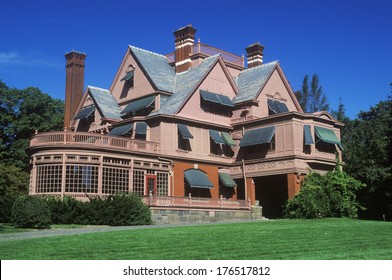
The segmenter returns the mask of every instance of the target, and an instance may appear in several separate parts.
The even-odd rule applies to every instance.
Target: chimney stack
[[[67,131],[70,129],[73,118],[80,103],[83,95],[84,89],[84,74],[85,62],[86,54],[74,51],[65,54],[66,62],[66,77],[65,98],[64,121],[64,130]]]
[[[179,73],[188,70],[192,65],[190,57],[193,51],[193,48],[196,30],[191,24],[179,29],[173,33],[175,37],[175,69],[177,73]]]
[[[262,64],[263,62],[263,54],[264,46],[263,46],[258,42],[249,46],[245,49],[247,53],[247,60],[248,68],[250,68],[258,66]]]

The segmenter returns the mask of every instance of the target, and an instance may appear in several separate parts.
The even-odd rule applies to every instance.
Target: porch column
[[[255,205],[256,196],[255,195],[255,186],[253,178],[246,178],[246,196],[248,196],[244,199],[246,199],[250,198],[251,204],[251,205]]]
[[[287,181],[288,199],[289,199],[293,198],[300,190],[300,186],[304,176],[297,173],[289,173],[291,174],[287,174]]]

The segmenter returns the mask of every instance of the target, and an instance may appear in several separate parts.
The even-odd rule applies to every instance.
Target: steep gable
[[[174,91],[175,71],[169,64],[168,60],[165,56],[152,52],[133,46],[129,46],[130,51],[143,69],[145,73],[148,77],[156,90],[165,91],[170,93]]]
[[[237,104],[242,102],[251,101],[255,99],[258,95],[270,77],[278,64],[278,60],[273,62],[269,63],[259,66],[247,69],[242,71],[238,77],[237,81],[239,92],[234,101]]]
[[[164,104],[161,104],[161,109],[153,114],[176,114],[184,104],[189,97],[194,91],[198,85],[208,72],[219,59],[219,55],[215,55],[205,59],[201,64],[194,68],[189,69],[189,70],[176,75],[175,80],[175,86],[173,95],[168,98]]]
[[[90,95],[93,100],[95,105],[99,111],[103,119],[104,118],[117,119],[121,119],[120,113],[121,109],[117,102],[111,93],[111,92],[105,89],[95,87],[91,86],[88,86],[87,88]]]

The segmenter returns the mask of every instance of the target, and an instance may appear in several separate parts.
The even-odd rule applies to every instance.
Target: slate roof
[[[169,97],[161,107],[161,109],[154,114],[176,114],[181,107],[190,95],[195,89],[198,84],[219,58],[220,56],[218,53],[217,55],[211,56],[203,60],[201,64],[194,68],[191,68],[187,71],[180,73],[176,75],[174,90],[173,95]]]
[[[237,80],[237,84],[239,89],[239,94],[233,99],[234,103],[238,103],[246,101],[250,101],[256,98],[258,94],[264,86],[275,69],[279,61],[275,61],[269,63],[254,67],[243,70],[239,75]]]
[[[100,88],[91,86],[86,87],[88,88],[90,94],[93,99],[95,104],[102,115],[107,118],[121,119],[120,112],[121,112],[121,108],[117,103],[116,99],[113,96],[111,92],[105,89]]]
[[[168,92],[174,92],[175,75],[176,76],[175,70],[169,65],[169,61],[165,56],[130,45],[129,48],[143,68],[145,72],[148,76],[157,89]]]

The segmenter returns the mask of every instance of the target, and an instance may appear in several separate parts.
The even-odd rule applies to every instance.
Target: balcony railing
[[[244,67],[244,57],[235,55],[231,53],[227,52],[211,46],[197,42],[199,43],[197,43],[193,45],[192,54],[203,54],[209,56],[211,56],[217,54],[221,54],[223,60],[228,62],[239,66]],[[175,53],[173,52],[171,53],[166,55],[167,59],[172,63],[175,59]]]
[[[130,151],[142,151],[154,153],[159,153],[159,143],[157,142],[148,141],[104,135],[91,133],[75,132],[50,132],[48,133],[43,133],[35,134],[32,138],[30,142],[30,147],[33,147],[47,145],[72,145],[91,146],[107,148],[112,148]]]

